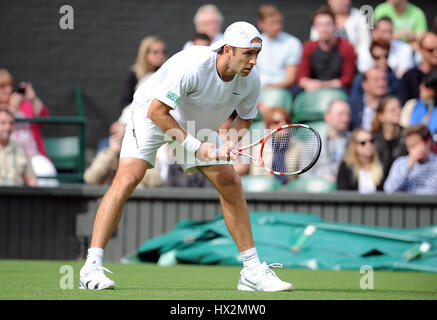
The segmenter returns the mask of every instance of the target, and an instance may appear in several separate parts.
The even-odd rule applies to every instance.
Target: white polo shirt
[[[252,119],[256,117],[257,111],[257,101],[260,90],[260,81],[258,71],[254,67],[246,78],[237,74],[231,82],[225,82],[219,77],[216,67],[217,53],[212,51],[207,46],[193,46],[176,54],[166,61],[163,66],[138,88],[134,95],[134,102],[147,111],[154,97],[174,109],[169,112],[182,128],[187,131],[187,121],[195,121],[195,128],[196,132],[203,129],[217,130],[235,109],[241,119]]]

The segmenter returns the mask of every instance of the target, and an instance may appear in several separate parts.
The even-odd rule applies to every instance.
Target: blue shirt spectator
[[[263,87],[292,88],[296,80],[298,71],[298,66],[300,61],[302,49],[302,44],[300,40],[289,34],[282,31],[283,25],[283,14],[277,6],[269,4],[260,5],[258,12],[258,27],[262,32],[261,37],[263,41],[262,45],[262,49],[257,60],[257,67],[259,71],[262,88]]]
[[[431,147],[432,141],[431,134],[426,126],[419,124],[410,127],[405,130],[406,144],[409,155],[400,157],[396,159],[392,166],[388,177],[384,184],[384,191],[388,193],[399,192],[409,192],[419,194],[437,194],[437,156],[431,152]]]
[[[411,117],[410,124],[413,125],[418,123],[422,123],[423,119],[423,118],[428,117],[427,124],[429,130],[433,133],[437,132],[437,107],[435,106],[430,110],[427,108],[429,107],[419,100],[412,112]]]

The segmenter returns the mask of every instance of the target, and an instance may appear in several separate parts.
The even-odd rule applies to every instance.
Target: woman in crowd
[[[125,82],[123,94],[121,102],[121,107],[124,108],[132,102],[133,96],[136,88],[162,66],[166,59],[166,46],[163,40],[156,36],[148,36],[143,38],[138,49],[136,61],[129,71],[127,78]]]
[[[382,70],[386,73],[388,86],[387,90],[387,94],[395,94],[398,87],[399,81],[394,73],[391,69],[388,64],[388,58],[390,50],[390,44],[391,43],[379,40],[374,40],[371,44],[370,49],[370,53],[375,66],[376,67]],[[362,82],[364,77],[364,73],[358,73],[355,77],[352,84],[350,92],[351,97],[362,97],[364,93]]]
[[[0,69],[0,108],[7,109],[16,117],[24,118],[43,117],[48,117],[49,113],[48,109],[37,95],[31,83],[21,82],[18,87],[14,89],[14,83],[12,75],[5,69]],[[39,123],[20,122],[15,124],[14,130],[11,139],[22,145],[30,156],[33,168],[37,177],[55,177],[57,173],[54,165],[47,155],[41,131],[42,125]],[[54,179],[38,179],[38,185],[56,185],[59,183]]]
[[[383,167],[384,174],[383,181],[387,178],[390,168],[395,159],[399,157],[407,154],[405,142],[405,138],[403,134],[403,129],[400,125],[401,104],[398,98],[394,96],[387,96],[381,100],[375,115],[373,118],[371,131],[374,139],[376,148]]]
[[[361,128],[357,128],[352,133],[345,156],[340,165],[337,178],[337,186],[338,190],[353,190],[362,193],[370,193],[382,190],[383,172],[383,168],[376,149],[372,135],[370,132]]]

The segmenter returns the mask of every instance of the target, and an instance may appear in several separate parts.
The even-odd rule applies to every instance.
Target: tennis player
[[[240,179],[231,162],[231,149],[238,141],[238,137],[229,135],[223,143],[215,130],[236,110],[238,115],[233,121],[230,128],[237,132],[249,128],[257,113],[256,105],[260,90],[260,80],[255,66],[258,55],[262,47],[261,35],[254,26],[246,22],[235,22],[226,29],[223,39],[209,47],[193,46],[174,55],[147,81],[138,88],[134,96],[131,120],[128,124],[122,145],[118,170],[111,186],[104,196],[98,209],[94,224],[92,239],[85,264],[80,272],[80,288],[95,290],[115,288],[115,283],[104,274],[107,269],[102,266],[104,249],[120,220],[124,204],[144,175],[147,169],[153,167],[157,150],[163,144],[170,141],[176,153],[176,158],[186,172],[198,170],[215,186],[219,193],[225,223],[239,250],[243,264],[237,289],[249,291],[291,291],[294,285],[280,280],[265,262],[261,263],[254,244],[247,205],[244,196]]]

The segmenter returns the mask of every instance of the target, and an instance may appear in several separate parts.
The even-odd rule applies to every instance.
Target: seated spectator
[[[355,63],[356,57],[353,46],[347,40],[337,37],[335,32],[336,28],[335,21],[335,16],[329,8],[323,7],[314,12],[313,17],[313,27],[318,33],[319,37],[319,41],[308,41],[304,43],[302,55],[299,68],[298,79],[298,85],[302,88],[307,91],[317,90],[323,88],[349,88],[352,83],[355,72]]]
[[[54,177],[58,174],[54,165],[47,154],[41,130],[43,124],[37,123],[21,122],[15,124],[11,139],[22,145],[26,150],[31,160],[33,168],[37,177],[42,177],[38,179],[38,185],[43,186],[54,186],[58,185],[58,181],[54,178],[41,178],[44,177]],[[14,92],[13,79],[10,73],[5,69],[0,69],[0,108],[7,109],[16,117],[24,118],[43,117],[48,117],[49,113],[48,109],[37,95],[31,83],[21,82],[18,87]]]
[[[383,170],[374,142],[373,138],[370,132],[361,128],[357,128],[352,133],[345,156],[340,164],[337,177],[337,190],[350,190],[357,191],[360,193],[372,193],[382,189]]]
[[[364,92],[363,97],[352,97],[349,99],[349,103],[351,110],[351,115],[352,115],[350,128],[353,129],[361,127],[369,131],[371,128],[371,122],[381,99],[387,94],[387,79],[385,71],[375,67],[374,67],[363,73],[362,85]]]
[[[109,137],[109,146],[99,151],[99,152],[93,160],[90,166],[85,170],[83,178],[86,183],[93,185],[110,185],[115,176],[119,161],[119,157],[121,149],[122,141],[124,134],[124,130],[119,130]],[[156,161],[154,168],[147,171],[143,179],[140,183],[138,187],[154,187],[162,185],[160,174],[159,161]]]
[[[383,167],[384,172],[383,181],[385,181],[388,175],[391,166],[394,160],[399,157],[407,154],[405,143],[405,138],[403,134],[403,129],[400,125],[401,106],[399,100],[394,96],[388,96],[383,98],[380,103],[373,118],[371,131],[374,139],[376,148]]]
[[[397,95],[403,106],[409,99],[415,99],[419,97],[419,87],[421,80],[424,76],[432,71],[437,69],[437,34],[427,32],[424,35],[419,43],[420,51],[423,58],[421,63],[417,66],[410,69],[404,74],[399,83]]]
[[[351,7],[351,0],[327,0],[329,7],[335,15],[336,33],[338,37],[346,39],[354,46],[355,52],[358,52],[362,49],[368,49],[371,41],[371,37],[368,24],[367,25],[366,19],[362,14],[359,9]],[[310,39],[314,41],[318,40],[319,36],[317,32],[314,28],[311,28]]]
[[[350,108],[347,102],[342,100],[333,100],[324,114],[324,119],[327,125],[326,136],[321,135],[322,143],[322,148],[320,156],[315,165],[304,176],[316,176],[321,177],[329,181],[336,182],[340,162],[344,155],[350,136],[348,129],[351,117],[350,112]]]
[[[126,80],[125,80],[123,92],[121,100],[121,108],[123,108],[132,102],[134,93],[138,86],[162,66],[166,59],[166,46],[163,40],[155,36],[148,36],[143,38],[138,49],[136,61],[129,71]]]
[[[408,2],[408,0],[388,0],[384,3],[382,3],[377,6],[374,11],[374,20],[377,21],[383,17],[388,17],[393,21],[394,29],[393,39],[403,41],[409,43],[418,41],[427,29],[427,23],[425,13],[418,7]]]
[[[372,41],[370,48],[371,55],[374,62],[374,66],[386,72],[387,79],[388,83],[388,89],[387,94],[394,94],[396,93],[399,81],[396,76],[388,65],[388,58],[390,47],[390,43],[382,41]],[[350,97],[362,97],[364,93],[361,83],[364,75],[360,73],[355,76],[350,92]]]
[[[260,6],[258,12],[258,27],[262,32],[261,36],[262,40],[262,49],[257,60],[257,68],[259,72],[262,87],[291,88],[296,82],[298,67],[301,55],[302,45],[299,39],[283,31],[283,15],[279,8],[274,5],[266,4]]]
[[[295,176],[286,176],[272,175],[257,163],[249,161],[247,157],[240,156],[234,167],[237,172],[241,176],[248,174],[255,175],[270,175],[272,178],[277,179],[283,184],[285,184],[289,181],[296,178]],[[280,126],[291,123],[291,116],[283,106],[276,106],[268,109],[263,119],[268,132],[275,129]],[[264,158],[264,162],[274,170],[281,171],[277,167],[281,166],[281,162],[285,159],[274,159],[270,158]],[[260,153],[260,145],[258,145],[253,148],[252,153],[258,157]],[[293,150],[301,150],[302,146],[297,144]],[[256,135],[261,137],[265,135],[263,131],[262,133]],[[266,144],[265,148],[272,148],[272,146],[267,146]],[[292,150],[286,150],[285,155],[290,151]],[[272,152],[266,154],[272,154]]]
[[[207,35],[212,43],[222,39],[223,35],[221,31],[224,19],[223,20],[223,16],[217,6],[213,4],[205,4],[198,8],[195,15],[193,20],[195,27],[195,33],[203,33]],[[192,39],[184,44],[183,49],[187,48],[193,44]]]
[[[5,109],[0,109],[0,186],[20,186],[24,185],[31,186],[37,186],[37,177],[36,177],[29,157],[25,149],[19,144],[10,139],[14,126],[14,117],[12,113]]]
[[[193,45],[209,46],[211,44],[211,40],[207,34],[203,33],[195,33],[192,38]]]
[[[390,42],[390,49],[388,59],[388,64],[399,80],[404,73],[415,65],[414,61],[413,52],[409,45],[398,40],[393,39],[393,23],[391,19],[387,17],[383,17],[376,22],[373,30],[372,31],[372,40]],[[358,51],[358,58],[357,65],[358,71],[362,73],[374,66],[374,63],[370,53],[369,49]]]
[[[437,134],[437,69],[424,77],[419,87],[419,99],[410,99],[405,105],[402,111],[403,120],[406,127],[420,123],[426,125],[432,134]]]
[[[405,133],[406,146],[408,151],[408,155],[400,157],[394,161],[387,179],[384,184],[384,191],[388,193],[401,192],[409,192],[419,194],[437,194],[437,156],[431,152],[432,139],[431,134],[427,127],[422,124],[418,124],[405,129]]]
[[[111,124],[109,132],[109,137],[106,137],[100,140],[96,148],[96,154],[103,150],[104,149],[109,147],[109,143],[111,135],[112,136],[118,136],[123,137],[127,123],[127,118],[123,118],[123,121],[121,121],[121,116],[119,119]],[[127,113],[123,116],[127,117]]]

